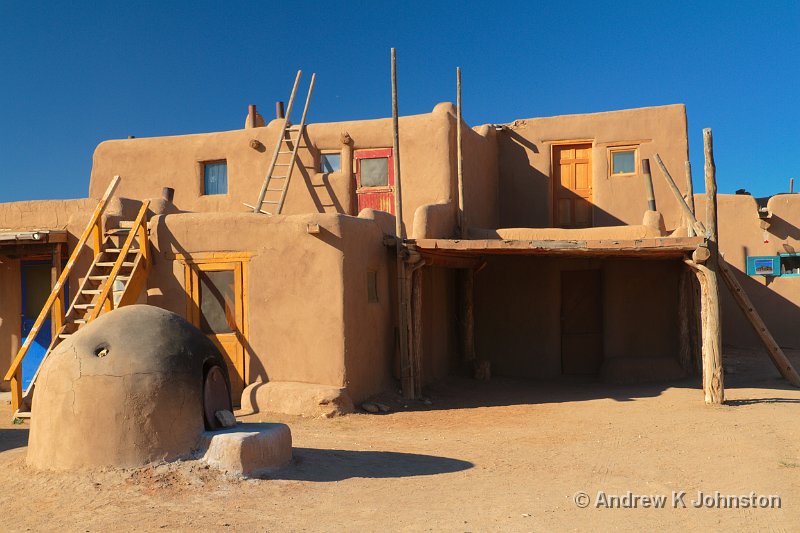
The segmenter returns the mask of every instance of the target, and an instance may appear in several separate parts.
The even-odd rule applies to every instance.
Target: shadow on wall
[[[19,428],[21,429],[0,429],[0,452],[8,451],[12,449],[24,447],[28,445],[29,429]]]
[[[794,240],[800,240],[800,228],[794,225],[782,218],[776,215],[772,215],[770,218],[770,222],[769,233],[781,240],[793,239]]]
[[[756,310],[761,316],[778,344],[783,348],[800,348],[800,330],[796,327],[800,322],[800,307],[794,302],[782,296],[759,279],[753,278],[729,263],[729,267],[751,300]],[[725,285],[721,284],[723,308],[735,309],[736,318],[730,317],[734,320],[733,324],[742,324],[741,328],[747,328],[747,338],[751,339],[752,346],[762,347],[751,327]],[[800,282],[800,278],[788,278],[792,281]]]
[[[353,478],[393,478],[434,475],[462,471],[474,467],[473,463],[461,460],[444,457],[416,454],[380,451],[335,450],[294,447],[293,451],[294,459],[293,464],[268,477],[272,479],[324,482],[335,482]]]
[[[500,211],[499,221],[500,227],[507,228],[523,227],[538,228],[552,227],[551,200],[551,177],[531,165],[527,152],[540,153],[538,146],[512,130],[506,130],[506,135],[498,136],[499,159],[500,163],[498,180]],[[627,225],[622,220],[594,205],[593,210],[593,227]],[[561,197],[578,197],[565,189]],[[644,213],[646,205],[643,198],[642,205],[642,213]]]
[[[336,213],[352,215],[354,213],[346,213],[337,196],[330,181],[330,173],[322,174],[322,185],[315,185],[312,178],[312,172],[309,172],[309,167],[305,166],[298,156],[296,166],[303,179],[308,193],[314,204],[316,210],[320,213],[330,212],[331,207]],[[310,147],[312,144],[306,128],[303,133],[302,146]],[[324,188],[327,196],[331,203],[323,203],[317,188]],[[294,149],[294,143],[288,141],[287,145],[289,149]],[[311,170],[315,172],[317,170],[312,167]]]

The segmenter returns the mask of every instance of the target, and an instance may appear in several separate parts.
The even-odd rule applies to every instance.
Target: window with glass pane
[[[633,150],[621,150],[612,152],[612,174],[631,174],[635,173],[635,157],[636,151],[632,149]]]
[[[361,187],[384,187],[388,186],[389,167],[388,165],[389,159],[385,157],[381,158],[360,159],[360,183]]]
[[[320,163],[320,173],[328,173],[339,172],[341,169],[341,154],[321,154]]]
[[[214,162],[208,162],[204,163],[204,195],[227,194],[228,184],[228,173],[226,161],[216,161]]]
[[[235,328],[234,270],[224,270],[222,271],[199,271],[198,275],[200,287],[199,293],[200,321],[202,332],[216,334],[233,332]]]

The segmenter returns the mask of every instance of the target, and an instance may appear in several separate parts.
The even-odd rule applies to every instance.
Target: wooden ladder
[[[39,316],[14,360],[5,378],[12,383],[12,407],[15,417],[29,417],[32,398],[37,377],[42,366],[54,349],[63,341],[105,312],[136,302],[146,283],[150,264],[149,238],[147,227],[147,212],[150,200],[144,200],[134,221],[120,221],[118,228],[103,230],[101,217],[108,200],[118,181],[116,176],[97,208]],[[55,334],[30,384],[23,395],[21,377],[21,364],[30,346],[50,312],[52,316]],[[63,288],[68,276],[90,235],[94,243],[94,256],[67,311],[63,312]]]
[[[307,114],[315,82],[315,72],[312,75],[300,123],[297,127],[290,124],[290,117],[295,97],[302,71],[298,71],[291,94],[283,124],[275,146],[272,159],[257,201],[252,207],[255,213],[271,214],[280,214],[282,210],[297,157],[298,150],[303,139]],[[275,206],[268,211],[262,210],[264,204]],[[285,155],[290,155],[287,162]],[[285,173],[277,170],[285,170]],[[278,162],[279,158],[283,162]]]

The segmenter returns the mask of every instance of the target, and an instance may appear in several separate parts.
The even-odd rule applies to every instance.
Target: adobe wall
[[[270,162],[283,121],[274,120],[264,127],[203,134],[104,141],[95,149],[89,196],[99,198],[113,175],[121,175],[123,179],[116,194],[137,199],[158,197],[163,187],[175,188],[174,204],[181,210],[199,212],[248,212],[243,203],[255,204]],[[311,149],[298,151],[304,168],[295,168],[283,212],[287,214],[320,213],[340,213],[356,215],[355,185],[351,167],[346,164],[354,150],[392,147],[392,127],[391,118],[308,125],[305,142]],[[448,201],[455,183],[454,150],[455,112],[452,104],[438,104],[431,114],[400,117],[399,123],[405,233],[410,235],[415,211],[420,205]],[[201,162],[226,159],[228,163],[228,195],[201,195],[203,178]],[[329,174],[318,173],[320,151],[342,151],[342,171]],[[352,144],[343,143],[343,133],[349,134]],[[260,148],[251,147],[251,140],[259,140]]]
[[[151,233],[155,250],[154,267],[149,277],[147,302],[186,317],[187,299],[184,289],[184,263],[171,259],[175,254],[224,253],[246,252],[253,254],[245,265],[249,355],[248,381],[298,382],[348,388],[354,402],[386,385],[390,375],[390,345],[393,339],[387,284],[389,279],[383,235],[376,222],[352,217],[313,214],[287,217],[273,217],[244,213],[199,213],[161,216],[153,219]],[[379,303],[371,305],[367,300],[367,270],[377,270]],[[307,224],[319,224],[320,234],[307,234]]]
[[[500,220],[499,201],[498,148],[497,133],[494,127],[490,125],[485,125],[474,128],[462,127],[462,151],[463,157],[464,205],[468,226],[476,228],[497,228]]]
[[[68,234],[68,250],[73,250],[93,211],[97,202],[90,199],[52,200],[0,203],[0,232],[18,232],[37,230],[66,230]],[[3,248],[0,246],[0,371],[4,376],[21,345],[21,316],[22,303],[20,269],[20,260],[16,258],[2,258]],[[69,280],[71,298],[79,283],[79,274],[88,268],[88,259],[84,258],[82,262],[77,263]],[[8,382],[0,380],[0,390],[8,390]],[[64,257],[65,262],[69,257]],[[92,254],[86,253],[87,257]]]
[[[603,300],[603,337],[605,358],[677,358],[677,294],[678,274],[682,266],[676,261],[609,259],[580,259],[495,256],[488,259],[487,266],[476,276],[476,350],[478,358],[490,360],[493,375],[546,379],[561,376],[561,270],[600,269]]]
[[[800,194],[780,194],[772,197],[768,204],[769,211],[773,214],[767,235],[768,243],[764,243],[764,231],[760,228],[756,200],[750,195],[718,195],[719,244],[721,251],[776,340],[783,347],[800,348],[800,294],[800,277],[780,277],[746,276],[746,256],[787,254],[783,244],[800,253]],[[723,322],[722,329],[724,344],[751,347],[761,346],[751,327],[725,286],[721,284],[721,291]],[[705,195],[697,194],[695,198],[696,215],[701,221],[705,220]]]
[[[671,105],[598,113],[536,118],[515,121],[497,135],[499,151],[499,193],[500,227],[548,227],[553,225],[551,201],[552,151],[554,144],[572,141],[592,142],[593,226],[609,226],[627,224],[640,224],[647,205],[643,175],[609,177],[608,148],[620,145],[639,145],[639,159],[650,158],[658,210],[664,215],[667,229],[674,229],[680,225],[680,214],[670,201],[673,197],[653,160],[654,153],[659,153],[668,169],[678,183],[683,184],[685,162],[688,158],[687,129],[685,105]],[[662,207],[666,202],[670,207]]]

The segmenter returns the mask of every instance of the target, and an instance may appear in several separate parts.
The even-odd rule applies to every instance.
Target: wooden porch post
[[[706,206],[706,233],[710,255],[705,267],[698,265],[698,269],[703,273],[701,283],[706,282],[701,294],[705,316],[703,336],[703,389],[706,403],[721,404],[725,402],[724,391],[721,330],[718,277],[717,191],[713,153],[713,141],[711,129],[707,128],[703,130],[705,162]]]

